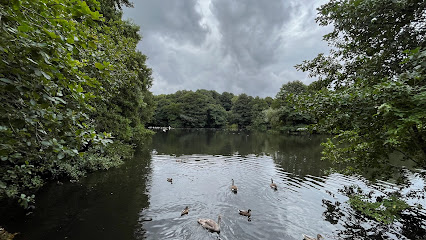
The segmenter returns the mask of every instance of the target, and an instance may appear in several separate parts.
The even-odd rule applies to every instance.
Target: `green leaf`
[[[23,32],[27,32],[31,30],[31,27],[28,25],[24,23],[24,24],[17,27],[18,31]]]
[[[48,30],[44,31],[53,39],[55,39],[59,37],[52,31]]]
[[[99,69],[100,70],[102,70],[106,67],[104,65],[98,62],[96,62],[95,65],[95,67]]]
[[[27,58],[27,60],[28,60],[34,64],[37,65],[39,64],[30,58]]]
[[[52,77],[43,71],[40,71],[41,73],[46,79],[50,80],[51,78]]]
[[[74,43],[74,36],[69,36],[66,41],[67,43],[72,44]]]
[[[12,84],[14,82],[12,80],[5,78],[0,78],[0,81],[6,83]]]
[[[96,50],[97,48],[97,46],[95,42],[91,41],[88,43],[88,44],[90,48],[92,48]]]
[[[15,11],[20,9],[21,1],[19,0],[12,0],[12,7],[14,11],[15,9]]]
[[[83,89],[79,84],[76,89],[77,92],[79,93],[83,92]]]
[[[41,141],[41,144],[45,146],[50,146],[53,144],[49,141]]]

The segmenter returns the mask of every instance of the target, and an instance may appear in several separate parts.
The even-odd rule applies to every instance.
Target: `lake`
[[[6,229],[10,232],[21,232],[15,239],[210,239],[302,239],[302,234],[314,236],[319,233],[327,239],[363,239],[372,231],[379,232],[384,239],[407,239],[409,229],[403,228],[399,223],[389,226],[381,226],[359,216],[344,202],[348,199],[339,189],[354,184],[377,192],[399,188],[394,184],[380,181],[373,185],[367,185],[363,177],[350,177],[338,174],[325,175],[324,171],[331,167],[330,163],[321,161],[321,143],[326,137],[317,135],[285,136],[263,133],[208,130],[172,130],[165,132],[157,132],[147,146],[136,153],[134,158],[118,168],[91,174],[77,183],[49,184],[38,193],[37,206],[27,217],[21,209],[2,209]],[[208,232],[197,223],[197,218],[209,218],[216,220],[221,215],[220,234]],[[252,217],[248,218],[237,213],[239,209],[251,209]],[[414,174],[412,179],[418,189],[424,188],[424,183]],[[238,192],[231,192],[231,179],[234,179]],[[271,178],[278,186],[277,192],[270,188]],[[181,210],[189,206],[189,214],[181,216]],[[173,178],[172,184],[166,178]]]

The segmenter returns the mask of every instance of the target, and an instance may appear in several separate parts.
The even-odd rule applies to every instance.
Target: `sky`
[[[327,2],[326,0],[270,0],[266,1],[254,0],[133,0],[134,8],[124,8],[124,19],[130,20],[141,27],[142,40],[138,45],[138,49],[148,57],[147,64],[153,71],[153,85],[151,90],[155,95],[173,93],[179,90],[194,90],[201,89],[214,90],[220,93],[231,92],[237,95],[243,93],[253,96],[266,97],[275,97],[282,85],[290,81],[300,80],[307,85],[316,79],[308,79],[308,74],[294,69],[295,65],[314,58],[320,53],[327,53],[329,48],[321,36],[331,32],[331,27],[321,27],[315,21],[318,7]]]

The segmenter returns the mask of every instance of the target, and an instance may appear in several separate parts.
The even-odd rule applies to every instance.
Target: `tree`
[[[307,92],[307,87],[305,84],[298,80],[294,81],[291,81],[285,84],[283,84],[276,96],[276,98],[278,101],[280,105],[286,104],[289,102],[290,98],[296,97],[303,94]]]
[[[215,91],[213,90],[198,89],[196,92],[196,93],[204,95],[207,97],[209,105],[210,104],[220,104],[220,100],[219,99],[221,95]]]
[[[122,16],[122,14],[121,9],[123,5],[127,7],[133,7],[133,4],[128,0],[99,0],[100,6],[101,6],[100,11],[103,15],[107,21],[112,20],[120,20]]]
[[[252,119],[250,129],[266,130],[268,127],[266,122],[265,121],[265,117],[263,111],[269,107],[267,101],[264,99],[257,97],[255,97],[252,101]]]
[[[325,156],[332,156],[358,167],[354,168],[363,172],[364,168],[390,167],[387,160],[390,154],[396,151],[403,153],[405,158],[417,162],[420,167],[426,168],[426,138],[424,104],[425,81],[422,66],[424,66],[425,24],[424,5],[423,1],[332,1],[320,8],[320,15],[317,19],[321,25],[334,24],[334,31],[324,37],[337,49],[332,51],[329,58],[321,54],[312,61],[307,61],[297,67],[308,72],[320,79],[313,84],[317,92],[304,102],[305,107],[320,120],[319,126],[339,134],[335,137],[351,147],[341,148],[331,142],[326,145]]]
[[[424,1],[411,0],[395,1],[377,0],[367,1],[355,0],[349,1],[333,0],[319,8],[318,22],[322,25],[333,24],[334,30],[323,37],[333,48],[328,57],[321,53],[314,59],[297,66],[301,70],[310,72],[310,76],[319,78],[312,85],[313,91],[298,99],[299,107],[314,115],[320,121],[313,127],[335,133],[335,137],[324,143],[324,158],[346,166],[345,173],[360,173],[370,172],[371,179],[389,178],[399,169],[389,161],[390,154],[401,153],[401,159],[413,162],[417,167],[426,168],[426,111],[425,70],[426,56],[425,46],[426,26],[425,5]],[[364,210],[363,214],[370,214]]]
[[[207,120],[207,112],[209,99],[208,96],[198,92],[186,91],[181,92],[184,93],[177,98],[177,102],[181,104],[182,113],[179,116],[182,122],[182,127],[189,128],[202,128],[206,126]]]
[[[143,125],[149,119],[151,110],[149,88],[151,84],[150,70],[144,64],[146,57],[136,51],[136,45],[140,38],[137,33],[138,28],[121,20],[121,16],[116,9],[114,13],[119,14],[112,20],[107,22],[100,12],[105,6],[94,0],[82,1],[64,0],[59,4],[46,0],[21,0],[17,1],[0,1],[0,13],[1,17],[0,30],[0,97],[1,101],[0,116],[0,198],[9,198],[16,199],[25,207],[34,200],[34,193],[47,181],[64,177],[76,179],[89,171],[109,168],[121,164],[123,156],[131,156],[132,146],[137,137],[148,134]],[[120,95],[129,88],[135,88],[134,94]],[[131,129],[123,135],[120,129]]]
[[[216,104],[209,104],[207,110],[207,120],[206,127],[213,128],[221,128],[227,125],[227,113],[225,109],[220,105]]]
[[[239,129],[245,129],[251,125],[252,119],[252,103],[253,97],[251,97],[245,94],[240,94],[235,100],[233,104],[231,109],[233,117],[233,123],[237,124]]]
[[[220,95],[219,99],[222,106],[226,111],[230,111],[232,106],[232,99],[234,96],[234,94],[228,92],[224,92]]]
[[[279,126],[278,130],[282,132],[290,132],[295,131],[299,128],[305,127],[307,125],[313,123],[312,115],[296,110],[295,105],[295,100],[300,96],[304,94],[308,91],[308,87],[300,81],[293,81],[283,84],[280,90],[276,95],[275,102],[271,105],[277,110],[275,111],[278,115],[278,119],[279,123],[275,126]]]
[[[169,119],[169,113],[167,108],[171,103],[171,101],[169,100],[167,95],[163,94],[155,96],[154,97],[153,99],[155,103],[155,108],[154,115],[150,123],[148,124],[151,126],[170,126]]]
[[[116,20],[111,20],[102,26],[102,32],[99,37],[106,35],[111,38],[107,45],[102,47],[106,49],[94,59],[100,62],[107,62],[113,66],[106,76],[94,76],[101,80],[105,91],[101,98],[96,98],[92,105],[97,109],[90,117],[97,120],[97,131],[111,131],[114,136],[128,144],[133,143],[141,144],[150,133],[144,126],[153,114],[153,109],[152,94],[148,91],[152,84],[151,70],[145,64],[146,56],[136,50],[136,45],[141,39],[138,33],[139,27],[120,19]],[[105,67],[99,66],[101,70]]]

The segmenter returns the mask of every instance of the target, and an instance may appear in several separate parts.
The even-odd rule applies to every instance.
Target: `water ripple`
[[[276,163],[272,157],[264,154],[249,154],[245,156],[235,153],[229,156],[223,155],[209,155],[197,154],[180,156],[156,154],[152,155],[152,164],[151,183],[148,190],[150,197],[150,207],[140,213],[142,219],[148,215],[153,220],[148,222],[141,220],[140,226],[147,231],[143,235],[149,239],[288,239],[300,239],[301,233],[307,233],[313,235],[317,233],[332,236],[334,231],[343,229],[343,225],[324,222],[324,215],[323,199],[333,202],[338,201],[344,202],[348,198],[337,191],[345,185],[364,184],[355,177],[349,177],[338,174],[333,174],[328,176],[300,175],[285,171],[283,166]],[[218,214],[222,216],[220,234],[211,233],[203,229],[197,222],[197,218],[210,218],[217,221]],[[238,214],[239,209],[252,209],[252,215],[250,219]],[[395,186],[386,182],[379,182],[376,186],[380,188],[391,188]],[[239,191],[235,195],[230,189],[232,178]],[[180,217],[180,212],[188,205],[190,210],[188,215]],[[274,191],[269,185],[272,178],[278,186],[278,190]],[[165,180],[170,177],[174,179],[172,185]],[[348,209],[342,209],[342,213],[349,214]]]

